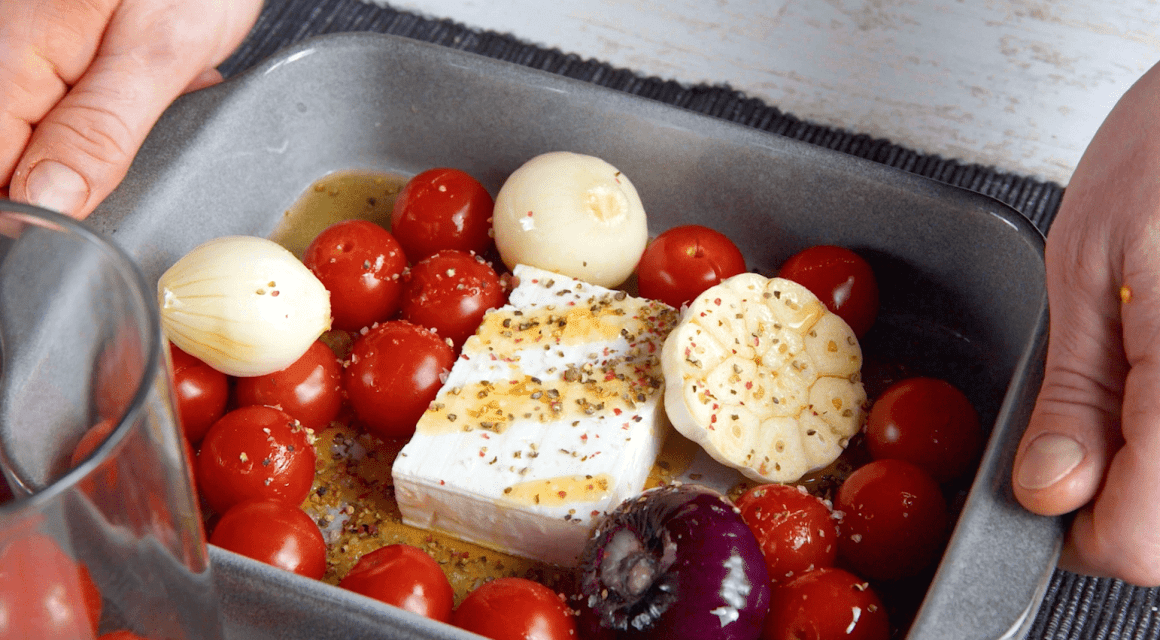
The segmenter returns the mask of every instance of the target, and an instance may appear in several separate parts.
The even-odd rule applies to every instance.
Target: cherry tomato
[[[870,265],[856,253],[846,248],[827,245],[819,245],[804,250],[789,258],[780,268],[778,276],[798,283],[810,290],[834,313],[843,319],[860,339],[871,328],[877,316],[879,304],[879,292],[877,282]]]
[[[108,419],[103,419],[87,431],[80,439],[77,443],[70,460],[70,467],[74,467],[81,463],[87,457],[110,435],[117,425],[117,423]]]
[[[919,467],[902,460],[884,459],[871,462],[854,471],[838,489],[834,508],[843,512],[838,547],[840,559],[858,575],[877,580],[888,580],[916,575],[936,560],[945,542],[948,520],[945,499],[938,484]]]
[[[578,636],[575,618],[561,597],[548,587],[527,579],[512,577],[504,577],[485,583],[468,594],[452,615],[452,625],[495,640],[573,640]]]
[[[338,414],[342,406],[342,368],[332,349],[321,341],[315,341],[299,360],[283,370],[263,376],[237,378],[235,390],[238,406],[265,405],[279,408],[298,420],[306,427],[317,430],[327,427]]]
[[[491,219],[494,203],[492,197],[480,183],[467,173],[453,168],[433,168],[418,174],[408,181],[395,200],[391,221],[392,229],[410,261],[414,263],[442,249],[454,249],[466,252],[485,253],[493,242],[490,235]]]
[[[349,361],[344,373],[344,386],[356,415],[368,431],[384,439],[407,438],[414,433],[415,425],[442,385],[441,377],[452,368],[455,358],[452,348],[431,330],[400,320],[380,324],[358,338],[352,346]]]
[[[298,506],[277,500],[251,499],[232,506],[219,519],[209,539],[210,543],[222,548],[297,574],[314,579],[321,579],[326,571],[326,545],[320,530],[312,518]]]
[[[868,584],[849,572],[837,568],[829,567],[809,572],[774,588],[769,615],[766,619],[761,640],[887,640],[890,636],[889,618],[882,602]]]
[[[306,498],[314,480],[316,454],[305,427],[283,411],[267,406],[246,406],[228,412],[211,427],[203,440],[197,463],[198,485],[211,508],[221,514],[233,505],[252,498],[274,499],[298,505]]]
[[[700,225],[685,225],[672,228],[660,234],[645,249],[637,268],[639,292],[641,296],[659,300],[677,308],[689,302],[707,289],[718,284],[723,280],[746,270],[744,258],[734,243],[721,233]]]
[[[759,542],[773,584],[783,583],[813,569],[834,565],[837,554],[838,526],[830,508],[818,498],[795,486],[778,484],[754,486],[735,501],[743,518]]]
[[[902,459],[917,465],[939,482],[945,482],[963,476],[972,469],[981,451],[984,439],[977,412],[964,394],[948,382],[930,377],[917,377],[900,381],[890,386],[875,402],[870,411],[867,427],[867,446],[872,457]]]
[[[114,335],[105,341],[95,364],[94,379],[94,402],[97,416],[102,419],[120,420],[132,402],[141,382],[146,365],[146,359],[142,349],[142,338],[137,327],[126,322],[118,326]]]
[[[480,257],[458,250],[442,250],[414,263],[404,278],[404,291],[401,312],[402,319],[435,330],[439,336],[451,340],[456,351],[474,333],[488,310],[502,306],[506,301],[506,293],[495,271]]]
[[[407,259],[398,241],[385,229],[367,220],[346,220],[330,226],[315,237],[304,252],[303,262],[319,279],[330,293],[332,328],[355,331],[392,317],[398,309],[401,293],[401,276],[406,267]]]
[[[201,440],[211,425],[225,413],[229,392],[228,376],[170,343],[175,399],[179,421],[187,440],[195,444]]]
[[[404,544],[393,544],[375,550],[361,557],[350,571],[339,583],[340,587],[442,622],[450,622],[454,601],[454,591],[446,575],[438,563],[428,554],[419,548]]]
[[[96,635],[102,609],[101,594],[85,566],[68,557],[53,538],[37,532],[26,532],[6,541],[0,555],[0,638],[36,638],[41,640],[89,638]]]

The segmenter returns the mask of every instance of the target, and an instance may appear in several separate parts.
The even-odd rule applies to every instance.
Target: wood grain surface
[[[392,7],[515,36],[521,40],[685,84],[726,85],[808,121],[886,139],[919,151],[1066,184],[1088,141],[1120,95],[1160,57],[1160,4],[1153,0],[721,0],[573,0],[559,3],[539,0],[389,0]]]

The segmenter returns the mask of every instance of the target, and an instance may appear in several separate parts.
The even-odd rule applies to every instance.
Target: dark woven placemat
[[[414,14],[352,0],[267,0],[257,24],[238,50],[220,68],[226,77],[256,64],[290,43],[320,34],[350,31],[367,31],[397,35],[454,48],[579,79],[850,154],[972,190],[1000,200],[1026,215],[1045,234],[1057,211],[1064,190],[1060,185],[1008,173],[996,169],[920,153],[878,138],[809,123],[725,86],[685,85],[669,80],[646,77],[596,61],[528,44],[504,34],[475,31],[450,21],[426,19]],[[1090,578],[1056,570],[1028,637],[1035,639],[1069,639],[1160,638],[1160,591],[1130,586],[1119,581]]]

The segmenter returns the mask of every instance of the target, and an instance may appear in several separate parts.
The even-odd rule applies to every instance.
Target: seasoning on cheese
[[[659,358],[664,339],[678,320],[672,307],[520,264],[513,270],[517,283],[505,307],[488,313],[476,334],[468,339],[440,394],[417,424],[416,434],[402,450],[393,468],[396,498],[405,523],[446,533],[497,550],[564,566],[573,566],[598,516],[642,490],[669,428],[660,405],[664,387]]]

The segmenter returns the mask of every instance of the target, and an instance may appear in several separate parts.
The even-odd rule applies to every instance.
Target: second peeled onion
[[[557,150],[534,157],[511,174],[496,197],[493,219],[496,245],[505,264],[510,268],[518,264],[525,264],[572,277],[601,286],[614,287],[624,282],[632,274],[647,243],[648,233],[645,210],[632,182],[614,166],[597,157]]]

